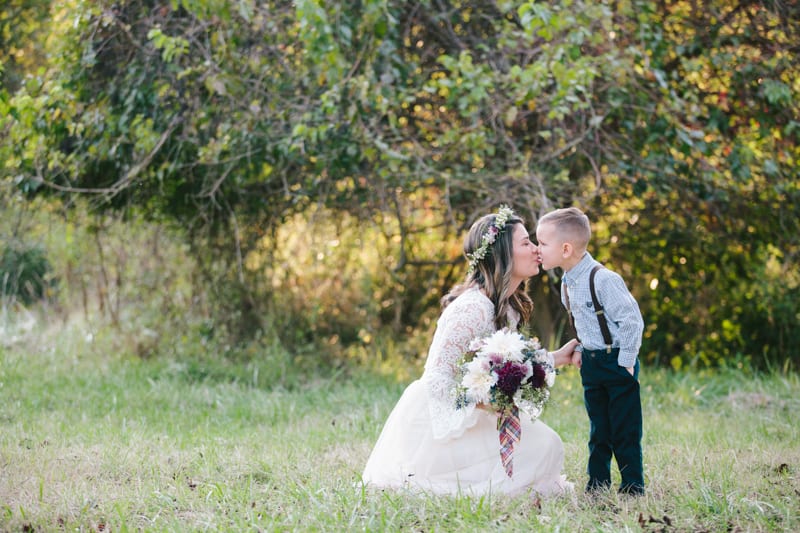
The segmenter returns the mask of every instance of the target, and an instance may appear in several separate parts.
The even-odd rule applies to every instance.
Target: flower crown
[[[499,208],[493,223],[482,236],[480,246],[474,252],[466,255],[469,263],[468,275],[471,275],[477,267],[478,263],[483,260],[489,251],[490,245],[491,247],[499,235],[503,232],[508,221],[514,214],[513,210],[509,207],[504,205]]]

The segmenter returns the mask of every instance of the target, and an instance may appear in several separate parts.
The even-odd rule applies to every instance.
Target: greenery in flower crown
[[[514,214],[513,210],[509,207],[505,205],[500,207],[493,223],[483,235],[481,239],[481,245],[472,253],[467,255],[469,263],[468,275],[473,273],[479,262],[483,260],[489,251],[489,249],[496,240],[499,235],[503,232],[508,221]]]

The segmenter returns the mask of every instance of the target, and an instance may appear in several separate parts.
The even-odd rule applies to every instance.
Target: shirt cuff
[[[637,355],[636,353],[625,353],[620,351],[618,358],[618,365],[626,368],[630,368],[635,366]]]

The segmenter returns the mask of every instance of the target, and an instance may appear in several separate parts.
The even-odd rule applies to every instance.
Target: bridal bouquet
[[[486,337],[477,338],[472,341],[459,366],[460,380],[457,390],[456,406],[460,408],[470,404],[487,404],[498,413],[498,426],[501,448],[500,452],[503,465],[510,478],[513,472],[512,458],[513,443],[521,439],[519,419],[520,410],[533,420],[539,417],[550,395],[550,390],[555,380],[555,371],[551,359],[536,338],[528,338],[515,331],[501,329]]]

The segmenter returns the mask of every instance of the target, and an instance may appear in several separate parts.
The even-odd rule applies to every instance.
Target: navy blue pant
[[[585,404],[590,421],[588,476],[587,491],[611,486],[611,457],[615,457],[621,476],[620,493],[644,494],[643,462],[641,442],[642,438],[642,413],[638,378],[639,362],[635,364],[633,377],[626,368],[618,366],[618,348],[608,353],[604,350],[585,350],[582,357],[581,373]]]

